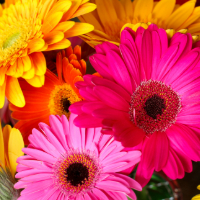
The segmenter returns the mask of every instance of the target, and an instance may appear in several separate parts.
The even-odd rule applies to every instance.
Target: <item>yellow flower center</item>
[[[68,109],[70,105],[76,102],[81,101],[81,100],[71,87],[69,84],[66,83],[62,85],[58,85],[54,87],[56,88],[52,91],[49,104],[48,106],[50,110],[50,113],[54,115],[60,115],[58,116],[65,115],[68,117],[69,117],[70,113]]]
[[[5,25],[5,27],[4,29],[0,29],[0,62],[7,61],[11,59],[11,56],[15,55],[13,54],[20,55],[24,52],[20,51],[27,47],[28,43],[27,45],[31,32],[32,34],[32,29],[28,21],[23,22],[25,23],[18,23],[11,25]]]

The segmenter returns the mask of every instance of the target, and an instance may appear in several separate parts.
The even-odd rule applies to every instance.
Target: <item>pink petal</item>
[[[129,103],[119,94],[112,90],[106,87],[102,86],[95,86],[94,88],[94,92],[95,92],[99,99],[109,106],[113,108],[115,108],[119,110],[125,111],[129,111],[129,107],[130,107]]]
[[[51,155],[36,149],[23,148],[22,151],[26,154],[30,155],[39,160],[47,162],[51,164],[53,164],[58,160],[52,156]]]
[[[102,119],[96,118],[91,115],[87,114],[79,114],[81,115],[77,115],[79,116],[75,118],[74,123],[76,126],[81,127],[89,128],[100,127],[102,126]]]
[[[124,96],[122,97],[128,101],[126,102],[129,102],[131,97],[130,93],[127,92],[124,88],[117,84],[112,81],[102,78],[93,76],[95,77],[92,78],[92,83],[95,85],[104,86],[111,89],[112,90],[118,94],[120,94],[120,96]]]
[[[96,187],[103,190],[114,191],[129,193],[128,187],[127,189],[123,184],[113,181],[100,181],[102,182],[98,182],[96,185]]]
[[[179,124],[175,124],[166,130],[166,133],[173,148],[178,149],[184,154],[188,156],[191,159],[195,161],[199,161],[200,159],[200,143],[198,138],[194,132],[186,126],[184,125]]]
[[[132,93],[133,91],[131,80],[131,78],[129,72],[128,73],[127,68],[122,59],[117,53],[111,50],[107,53],[107,55],[106,56],[108,60],[108,64],[111,71],[112,71],[112,75],[115,81],[120,85],[125,88],[128,92]]]

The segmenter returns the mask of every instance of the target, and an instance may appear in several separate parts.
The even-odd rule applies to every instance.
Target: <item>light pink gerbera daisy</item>
[[[73,122],[80,127],[98,127],[102,126],[102,133],[114,135],[115,139],[122,142],[125,147],[133,147],[142,150],[142,154],[141,161],[137,170],[136,179],[144,186],[150,178],[154,170],[158,171],[162,170],[172,179],[182,178],[186,172],[192,172],[192,161],[200,161],[200,93],[198,93],[200,89],[200,47],[192,48],[192,38],[190,34],[186,34],[176,33],[169,42],[165,31],[152,24],[146,31],[141,27],[135,32],[127,27],[121,34],[121,42],[119,48],[113,44],[106,42],[104,44],[96,46],[96,54],[89,58],[92,64],[103,78],[88,75],[84,77],[84,82],[78,82],[77,86],[81,95],[86,100],[74,104],[70,107],[70,111],[79,115]]]
[[[21,197],[17,200],[70,200],[127,200],[127,196],[135,200],[136,196],[132,189],[141,190],[141,186],[134,180],[118,172],[128,168],[140,161],[141,152],[136,150],[126,152],[120,142],[115,141],[112,136],[101,134],[100,129],[98,128],[81,129],[75,126],[73,122],[75,116],[73,113],[68,120],[64,115],[61,117],[50,115],[50,127],[44,123],[40,123],[39,126],[45,135],[36,129],[33,129],[32,133],[29,137],[30,145],[22,150],[27,155],[19,158],[18,160],[17,173],[16,178],[20,178],[19,182],[14,185],[16,189],[25,188],[21,193]]]

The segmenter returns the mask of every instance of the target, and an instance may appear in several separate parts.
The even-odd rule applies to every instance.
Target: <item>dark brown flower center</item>
[[[147,114],[148,115],[154,119],[157,119],[157,115],[162,115],[163,111],[166,109],[166,105],[165,104],[164,99],[156,94],[153,95],[146,100],[144,108]]]
[[[68,182],[72,183],[70,184],[74,186],[82,185],[84,184],[87,179],[88,181],[89,173],[88,168],[81,163],[74,163],[70,165],[66,170],[66,174],[67,182]]]
[[[66,98],[65,98],[61,100],[62,102],[63,107],[64,111],[69,112],[69,106],[71,105],[69,100]]]

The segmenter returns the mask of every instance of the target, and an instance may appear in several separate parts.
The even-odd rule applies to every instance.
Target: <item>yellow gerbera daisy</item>
[[[196,0],[190,0],[185,3],[181,5],[176,4],[176,0],[162,0],[158,1],[152,0],[133,0],[135,1],[127,0],[91,0],[91,2],[96,3],[97,9],[93,12],[80,17],[79,18],[82,22],[86,22],[94,25],[95,29],[91,32],[82,36],[82,37],[87,43],[93,47],[100,44],[104,41],[109,41],[118,45],[120,40],[120,33],[123,28],[127,26],[135,30],[140,26],[147,28],[149,24],[153,23],[157,25],[157,26],[166,30],[169,36],[172,36],[175,32],[180,31],[184,33],[188,32],[195,36],[194,39],[197,40],[200,33],[200,7],[195,7]]]
[[[70,46],[70,41],[64,38],[68,38],[86,33],[94,29],[93,25],[82,23],[76,23],[73,21],[69,21],[69,19],[76,17],[89,12],[95,9],[96,5],[87,2],[89,0],[18,0],[15,4],[11,4],[6,8],[3,9],[0,19],[0,108],[3,107],[5,96],[7,97],[10,102],[19,107],[23,107],[25,104],[24,96],[18,82],[18,78],[22,77],[30,84],[35,87],[41,87],[44,83],[44,75],[46,71],[46,62],[43,53],[40,52],[66,48]]]

